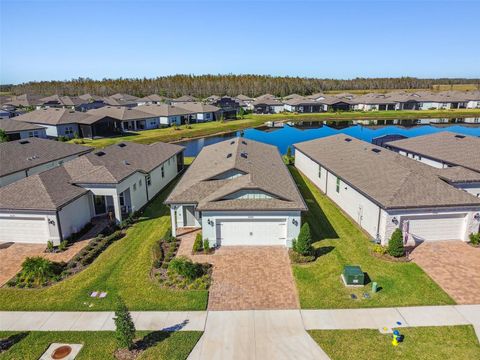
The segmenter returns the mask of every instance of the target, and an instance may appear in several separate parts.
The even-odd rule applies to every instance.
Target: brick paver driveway
[[[32,244],[10,243],[0,244],[0,287],[17,274],[21,268],[21,265],[26,258],[27,257],[42,255],[46,246],[41,244]]]
[[[411,258],[459,304],[480,304],[480,248],[474,248],[461,241],[440,241],[434,242],[424,243],[417,247],[411,254]]]
[[[288,255],[287,249],[279,246],[242,246],[222,247],[212,255],[191,255],[191,250],[196,232],[192,232],[179,237],[182,241],[177,255],[186,255],[198,262],[208,262],[213,264],[213,284],[209,290],[208,310],[292,309],[299,309],[299,301]]]

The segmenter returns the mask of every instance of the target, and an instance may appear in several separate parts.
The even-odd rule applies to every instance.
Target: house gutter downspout
[[[377,230],[376,240],[380,240],[381,243],[381,241],[379,231],[381,216],[381,209],[379,205],[378,210],[379,210],[378,213]]]
[[[57,210],[55,214],[56,216],[57,226],[59,233],[59,237],[61,243],[64,239],[63,238],[63,234],[60,221],[58,210]]]

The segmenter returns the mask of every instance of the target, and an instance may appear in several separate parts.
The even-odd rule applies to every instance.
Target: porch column
[[[133,122],[135,132],[137,129],[137,121],[135,120]]]
[[[175,207],[174,205],[170,207],[171,216],[171,220],[172,236],[175,237],[176,237],[176,205]]]
[[[121,208],[121,207],[118,194],[115,194],[113,197],[114,208],[114,212],[117,223],[119,223],[122,221]]]

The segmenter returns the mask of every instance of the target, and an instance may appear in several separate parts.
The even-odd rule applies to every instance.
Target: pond
[[[404,137],[412,137],[444,131],[449,131],[474,136],[480,136],[480,123],[474,123],[470,124],[462,121],[464,119],[455,119],[454,123],[444,121],[444,119],[430,119],[428,120],[408,120],[408,127],[402,124],[390,125],[378,125],[381,121],[374,121],[372,125],[362,125],[354,121],[347,124],[340,128],[320,122],[301,126],[292,126],[286,125],[282,128],[269,128],[255,129],[251,128],[236,132],[214,136],[184,141],[177,143],[186,147],[185,156],[191,157],[197,155],[201,150],[205,146],[220,142],[231,138],[239,136],[277,146],[282,155],[286,153],[288,147],[295,143],[311,140],[341,133],[346,134],[367,142],[377,142],[385,136]],[[396,120],[389,120],[382,123],[388,123]]]

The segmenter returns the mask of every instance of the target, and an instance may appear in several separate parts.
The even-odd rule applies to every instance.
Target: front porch
[[[114,218],[117,223],[121,222],[126,218],[132,213],[132,203],[131,198],[130,189],[128,188],[117,196],[113,195],[92,195],[93,210],[93,214],[94,218],[107,216],[112,222]]]

